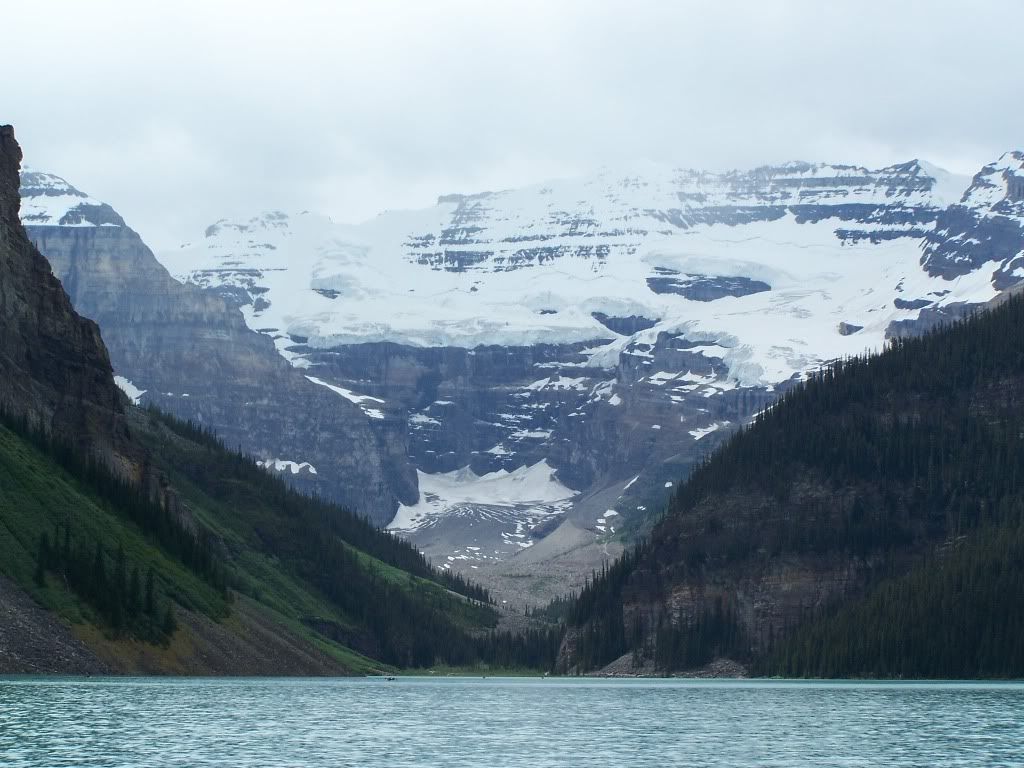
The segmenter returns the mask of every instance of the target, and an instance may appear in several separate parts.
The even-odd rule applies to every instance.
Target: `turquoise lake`
[[[24,678],[0,678],[0,767],[69,766],[420,766],[441,768],[521,766],[1024,766],[1024,684],[633,680],[491,678],[308,679]]]

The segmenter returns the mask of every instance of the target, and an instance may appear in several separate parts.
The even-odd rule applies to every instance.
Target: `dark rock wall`
[[[90,450],[108,453],[121,448],[117,415],[121,412],[124,398],[113,382],[110,361],[97,324],[78,315],[64,289],[51,271],[50,265],[30,242],[20,222],[19,171],[22,154],[10,125],[0,127],[0,371],[0,403],[13,414],[22,414]]]
[[[230,448],[239,448],[259,459],[279,459],[310,463],[318,472],[285,473],[286,478],[301,488],[337,500],[383,524],[389,521],[399,501],[416,500],[415,474],[406,458],[404,425],[387,419],[373,424],[357,406],[325,388],[312,384],[278,354],[269,338],[247,328],[240,312],[213,293],[174,281],[135,232],[124,226],[83,227],[29,226],[28,233],[49,260],[79,311],[95,320],[103,330],[116,371],[145,391],[142,401],[213,428]]]

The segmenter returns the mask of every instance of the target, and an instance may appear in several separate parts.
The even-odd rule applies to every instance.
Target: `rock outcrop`
[[[248,328],[238,308],[212,292],[174,280],[138,235],[110,207],[92,200],[57,176],[30,171],[22,174],[29,214],[24,216],[29,237],[47,258],[69,294],[77,310],[99,324],[121,384],[139,400],[213,429],[230,448],[240,448],[302,489],[340,502],[386,525],[399,502],[416,498],[415,475],[407,460],[405,426],[390,419],[370,420],[357,405],[310,381],[278,354],[271,339]]]
[[[0,370],[0,405],[13,416],[24,417],[89,451],[111,457],[123,447],[119,418],[125,397],[114,384],[110,361],[96,323],[80,316],[45,258],[32,245],[20,221],[19,172],[22,154],[10,125],[0,127]]]

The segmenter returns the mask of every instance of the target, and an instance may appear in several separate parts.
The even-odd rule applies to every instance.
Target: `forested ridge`
[[[1024,299],[1016,295],[989,310],[922,337],[893,339],[882,354],[842,360],[795,386],[700,465],[674,492],[665,515],[646,543],[591,580],[569,612],[576,645],[568,660],[584,669],[598,667],[630,650],[666,671],[697,666],[719,655],[742,659],[760,673],[804,676],[967,677],[1024,675],[1024,569],[1020,559],[1024,517]],[[843,573],[842,586],[789,612],[752,606],[750,581],[797,567],[818,572],[822,580]],[[672,595],[705,594],[683,611],[671,608]]]

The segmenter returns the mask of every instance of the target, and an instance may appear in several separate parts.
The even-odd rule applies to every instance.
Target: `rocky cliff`
[[[11,415],[22,416],[89,450],[110,457],[123,447],[119,418],[124,397],[113,382],[110,361],[96,323],[79,315],[48,263],[32,245],[20,221],[19,170],[22,154],[10,125],[0,127],[0,366],[4,372],[0,384],[0,403]]]
[[[215,430],[227,445],[240,448],[300,488],[341,502],[386,525],[399,501],[416,499],[415,476],[405,457],[405,429],[393,419],[371,419],[352,402],[308,380],[277,353],[271,339],[248,328],[237,308],[209,291],[173,279],[140,238],[110,207],[93,200],[57,176],[27,170],[22,174],[23,220],[32,241],[47,258],[79,311],[97,322],[102,329],[119,382],[137,401],[151,404]]]

